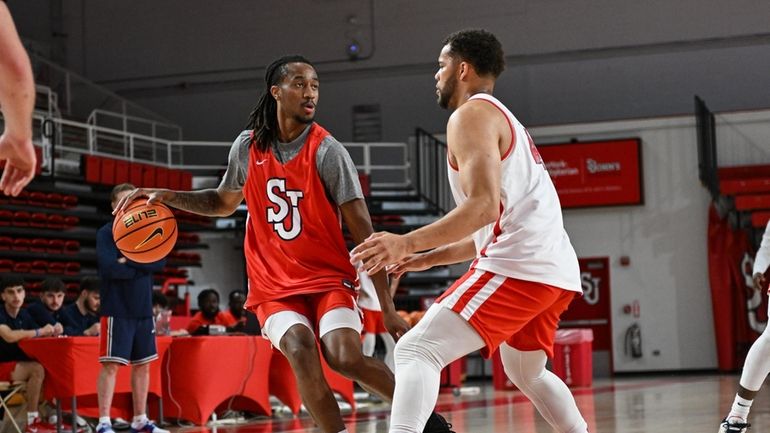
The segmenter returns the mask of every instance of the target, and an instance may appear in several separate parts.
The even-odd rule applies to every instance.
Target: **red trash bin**
[[[558,376],[569,386],[591,386],[592,382],[592,349],[593,333],[591,329],[561,329],[556,331],[554,346],[554,357],[552,361],[553,372]]]

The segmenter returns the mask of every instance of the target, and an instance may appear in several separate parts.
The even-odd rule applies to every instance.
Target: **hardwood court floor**
[[[595,381],[593,387],[573,389],[576,400],[589,425],[589,432],[596,433],[716,433],[719,423],[732,403],[738,376],[732,375],[690,376],[670,375],[664,376],[607,379]],[[483,384],[480,394],[456,397],[451,394],[442,394],[439,401],[439,409],[453,425],[456,433],[551,433],[551,428],[535,411],[530,402],[519,392],[499,392]],[[281,415],[235,426],[180,428],[171,429],[176,433],[216,432],[221,433],[309,432],[318,432],[306,414],[296,418]],[[387,433],[387,411],[384,405],[369,409],[361,409],[355,414],[349,414],[344,417],[350,433]],[[750,420],[752,427],[749,431],[758,432],[770,431],[770,391],[763,389],[753,405]]]

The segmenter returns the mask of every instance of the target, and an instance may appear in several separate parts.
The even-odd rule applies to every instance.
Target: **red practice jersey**
[[[276,158],[271,150],[261,151],[253,144],[249,147],[249,164],[243,192],[248,210],[244,246],[249,286],[246,307],[251,309],[264,302],[301,294],[321,292],[333,289],[348,288],[353,295],[355,288],[356,272],[351,264],[342,231],[339,209],[328,197],[316,165],[316,154],[321,143],[329,134],[324,128],[314,123],[301,150],[293,159],[283,164]]]

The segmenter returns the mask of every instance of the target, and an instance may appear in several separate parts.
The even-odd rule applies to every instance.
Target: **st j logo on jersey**
[[[303,198],[303,192],[299,190],[286,190],[286,180],[282,178],[272,178],[267,181],[266,190],[268,200],[276,206],[267,207],[267,219],[268,223],[272,224],[275,232],[284,240],[293,240],[301,233],[302,227],[302,221],[299,206],[300,199]]]

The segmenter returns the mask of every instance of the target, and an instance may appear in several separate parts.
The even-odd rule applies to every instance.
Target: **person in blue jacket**
[[[27,308],[27,311],[40,328],[48,324],[54,327],[54,337],[64,333],[65,318],[62,315],[65,295],[65,284],[60,278],[54,277],[48,277],[41,283],[40,302],[31,303]]]
[[[97,385],[99,408],[99,422],[96,433],[114,433],[109,416],[118,368],[122,365],[132,365],[133,419],[130,432],[169,433],[148,420],[146,411],[149,382],[149,364],[158,358],[152,309],[153,273],[163,270],[165,259],[149,264],[136,263],[122,256],[114,243],[111,221],[98,230],[96,243],[98,271],[101,282],[101,328],[100,361],[102,366]],[[123,196],[134,189],[133,185],[125,183],[114,187],[111,194],[111,202],[113,209]]]
[[[80,287],[80,292],[77,300],[62,309],[62,316],[65,334],[69,336],[98,336],[100,333],[100,319],[99,314],[101,298],[99,280],[97,277],[87,276],[81,280]]]

